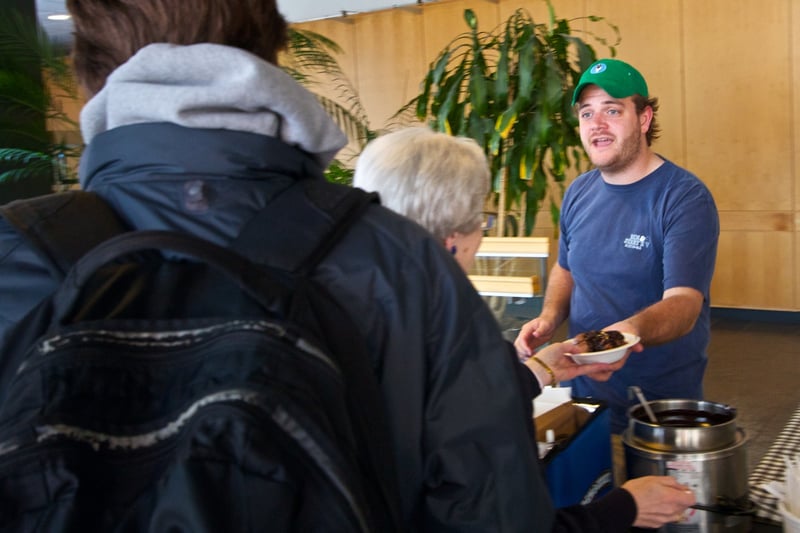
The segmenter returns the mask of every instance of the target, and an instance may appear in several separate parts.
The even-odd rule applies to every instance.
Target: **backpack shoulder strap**
[[[88,251],[101,242],[127,230],[126,226],[111,206],[97,194],[85,191],[74,190],[14,201],[0,207],[0,213],[33,247],[55,278],[63,279],[71,266]]]
[[[310,274],[371,204],[379,202],[377,194],[351,187],[331,183],[316,179],[305,179],[294,183],[282,192],[244,227],[232,245],[234,249],[257,263],[270,265],[298,274]]]
[[[251,221],[246,226],[234,243],[236,249],[252,260],[283,268],[299,275],[309,275],[341,239],[371,204],[379,204],[379,195],[359,189],[312,179],[299,181],[286,189]],[[343,331],[347,322],[340,316],[322,325],[327,329],[327,337],[347,380],[350,407],[355,416],[354,421],[356,432],[361,441],[361,454],[359,458],[376,477],[373,481],[378,493],[370,495],[383,512],[373,517],[380,523],[380,531],[399,532],[404,530],[399,505],[399,486],[393,461],[387,459],[387,454],[393,449],[382,396],[369,356],[364,348],[357,348],[352,335]],[[346,305],[339,303],[342,315],[349,315]]]

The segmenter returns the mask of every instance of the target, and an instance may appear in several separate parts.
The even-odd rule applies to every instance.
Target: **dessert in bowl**
[[[639,342],[640,338],[636,335],[614,331],[606,331],[601,330],[582,333],[568,341],[582,346],[582,353],[569,354],[575,362],[579,364],[600,363],[612,363],[618,361],[624,356],[628,349]]]

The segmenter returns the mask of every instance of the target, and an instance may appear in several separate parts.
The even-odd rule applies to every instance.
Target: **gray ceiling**
[[[328,17],[338,16],[344,13],[353,13],[378,10],[404,4],[423,3],[424,0],[277,0],[280,10],[291,23]],[[53,41],[59,44],[68,45],[71,39],[72,25],[70,21],[53,21],[46,19],[49,15],[66,13],[65,0],[35,0],[36,4],[38,17],[42,26]]]
[[[37,15],[40,23],[52,40],[60,44],[65,44],[69,42],[72,29],[72,25],[70,21],[53,21],[46,19],[49,15],[66,13],[65,3],[64,0],[36,0]]]

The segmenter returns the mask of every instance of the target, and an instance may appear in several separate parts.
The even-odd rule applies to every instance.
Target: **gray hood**
[[[105,86],[82,109],[80,119],[84,142],[90,143],[95,135],[117,127],[141,123],[168,122],[187,127],[231,130],[255,133],[277,138],[312,155],[324,169],[348,140],[311,94],[281,69],[241,49],[215,44],[201,44],[182,46],[158,43],[145,46],[109,76]]]

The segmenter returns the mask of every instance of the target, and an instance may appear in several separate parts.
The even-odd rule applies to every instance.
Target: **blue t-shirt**
[[[696,288],[704,295],[703,307],[694,329],[688,334],[667,344],[647,348],[644,352],[631,355],[623,368],[613,374],[608,382],[600,383],[584,376],[571,381],[574,396],[599,398],[606,401],[611,409],[612,431],[620,434],[627,425],[627,408],[636,401],[628,399],[628,386],[638,385],[648,399],[681,398],[702,399],[702,380],[707,361],[706,349],[709,341],[710,314],[709,293],[715,262],[719,230],[718,212],[709,190],[697,177],[666,160],[658,169],[638,182],[628,185],[607,184],[596,169],[579,176],[565,193],[560,220],[559,265],[571,272],[574,284],[570,305],[569,330],[571,337],[583,331],[600,329],[630,316],[662,299],[664,289],[681,286]]]

